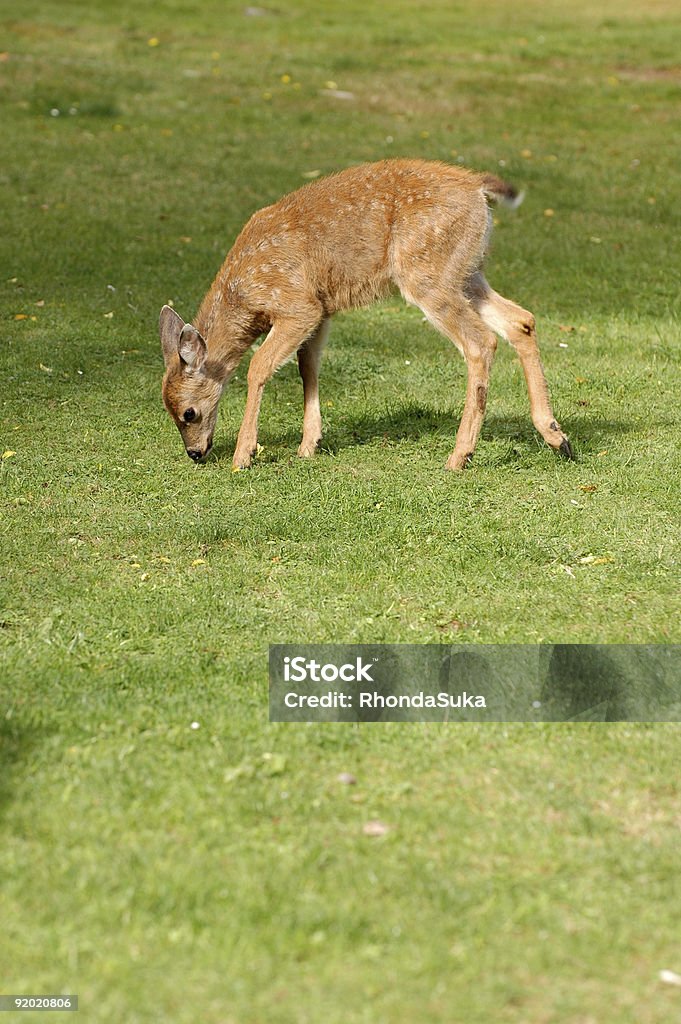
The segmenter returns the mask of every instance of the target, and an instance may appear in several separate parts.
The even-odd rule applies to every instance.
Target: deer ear
[[[186,365],[189,370],[198,370],[203,364],[205,360],[207,351],[205,341],[197,329],[190,324],[186,324],[182,328],[180,335],[178,349],[181,361]]]
[[[161,311],[159,322],[161,345],[165,364],[168,365],[173,357],[178,353],[181,332],[185,324],[181,317],[169,305],[164,305]]]

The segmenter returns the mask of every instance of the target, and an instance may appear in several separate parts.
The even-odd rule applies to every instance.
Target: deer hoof
[[[445,468],[450,471],[454,471],[459,472],[464,470],[471,462],[474,454],[471,452],[461,455],[455,452],[448,459]]]
[[[301,443],[298,449],[297,453],[300,458],[311,458],[316,454],[320,440],[312,443]]]
[[[575,456],[573,450],[567,437],[564,437],[560,444],[559,449],[560,453],[566,458],[570,460],[575,460]]]

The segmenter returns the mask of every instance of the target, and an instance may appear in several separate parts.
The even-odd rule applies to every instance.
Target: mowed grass
[[[678,994],[658,982],[658,970],[678,968],[678,729],[673,726],[272,726],[267,723],[267,647],[273,642],[679,642],[679,559],[679,19],[673,3],[466,3],[283,5],[249,14],[239,5],[29,3],[2,12],[2,457],[1,902],[0,958],[3,992],[78,992],[86,1021],[371,1024],[386,1022],[663,1024],[678,1014]],[[424,156],[497,171],[528,191],[518,213],[499,212],[488,275],[496,288],[535,312],[555,410],[579,456],[575,464],[557,460],[532,429],[520,366],[504,344],[494,366],[488,414],[471,470],[445,475],[465,389],[464,363],[448,343],[398,300],[337,318],[322,366],[324,449],[313,462],[296,460],[303,402],[295,365],[286,366],[265,391],[258,463],[248,474],[229,471],[244,401],[246,363],[223,399],[214,457],[192,466],[160,402],[159,308],[168,300],[189,320],[246,217],[311,175],[387,156]],[[363,824],[377,818],[391,828],[382,839],[363,835]],[[356,787],[337,783],[341,771],[356,775]]]

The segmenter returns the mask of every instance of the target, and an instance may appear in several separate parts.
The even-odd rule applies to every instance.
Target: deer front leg
[[[291,357],[318,325],[321,318],[321,307],[311,306],[300,309],[297,315],[278,320],[273,326],[264,342],[252,357],[247,376],[248,386],[246,406],[237,441],[233,462],[233,469],[245,469],[250,467],[253,455],[257,447],[257,435],[258,419],[264,386],[277,370]]]
[[[300,374],[303,382],[304,400],[303,435],[298,451],[299,456],[304,458],[313,456],[322,438],[321,414],[319,400],[319,367],[322,350],[328,335],[330,320],[326,318],[298,351],[298,361]]]

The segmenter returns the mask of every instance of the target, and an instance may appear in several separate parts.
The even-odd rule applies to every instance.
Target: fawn
[[[486,407],[489,374],[499,333],[518,353],[527,383],[533,423],[548,445],[572,459],[571,445],[553,415],[536,341],[534,315],[492,290],[481,270],[493,223],[488,201],[518,205],[522,198],[512,186],[493,175],[477,173],[437,162],[399,159],[354,167],[306,185],[253,215],[238,236],[201,305],[194,324],[188,324],[167,304],[160,313],[160,334],[166,369],[163,384],[163,402],[179,429],[189,458],[199,462],[211,451],[220,394],[249,347],[264,332],[268,335],[250,360],[246,406],[233,460],[235,470],[249,467],[257,445],[257,423],[264,385],[296,352],[304,391],[303,433],[298,455],[312,456],[322,438],[318,382],[320,357],[333,313],[370,304],[396,286],[406,301],[419,307],[431,323],[460,350],[467,363],[467,392],[454,449],[445,467],[461,471],[472,457]]]

